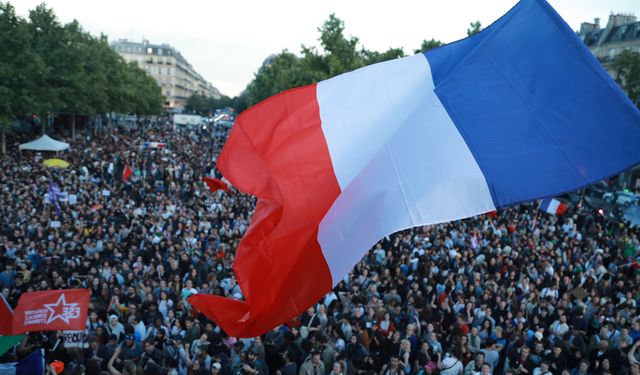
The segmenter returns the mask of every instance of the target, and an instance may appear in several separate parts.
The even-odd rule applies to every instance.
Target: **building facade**
[[[196,72],[179,51],[167,44],[155,45],[145,40],[141,43],[131,42],[126,39],[121,39],[110,43],[111,47],[128,62],[135,62],[157,81],[158,85],[162,87],[162,93],[166,98],[164,105],[169,110],[184,107],[189,96],[195,93],[220,100],[220,94],[218,89]]]
[[[640,22],[637,22],[636,16],[631,14],[611,14],[605,28],[601,28],[600,23],[600,19],[596,18],[593,23],[583,22],[578,34],[583,41],[591,51],[613,77],[617,78],[615,72],[610,70],[610,64],[614,61],[617,56],[625,50],[629,50],[633,53],[640,53]]]

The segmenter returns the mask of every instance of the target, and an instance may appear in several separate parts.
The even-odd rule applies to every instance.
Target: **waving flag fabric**
[[[235,337],[254,337],[303,312],[337,284],[380,238],[402,229],[463,218],[519,203],[556,195],[594,183],[636,165],[640,160],[640,113],[578,37],[545,0],[522,0],[499,20],[481,32],[463,40],[418,55],[373,65],[312,85],[285,92],[260,103],[238,117],[218,162],[219,171],[236,187],[259,198],[252,221],[237,251],[234,268],[246,302],[200,294],[190,297],[189,302],[221,325],[226,332]]]
[[[45,370],[44,349],[38,349],[19,362],[12,363],[0,364],[0,373],[6,375],[41,375],[45,374]]]
[[[554,198],[544,198],[539,205],[539,209],[551,214],[562,214],[566,211],[567,207],[564,203]]]
[[[203,177],[203,179],[212,192],[214,192],[218,190],[222,190],[226,191],[229,190],[228,184],[223,181],[219,179],[206,177]]]
[[[0,295],[1,299],[0,300],[0,336],[6,336],[13,334],[12,322],[13,316],[13,310],[9,304],[4,297],[4,295]]]
[[[128,166],[125,166],[124,170],[123,171],[122,178],[125,183],[130,184],[129,178],[130,178],[133,173],[132,169]]]
[[[13,317],[13,334],[20,334],[28,332],[45,331],[74,330],[84,330],[85,328],[88,310],[90,291],[86,289],[75,289],[71,290],[60,290],[26,293],[22,295],[14,312]]]
[[[144,148],[164,148],[166,147],[166,143],[152,142],[147,142],[143,143],[143,145]]]
[[[54,204],[56,213],[58,216],[60,213],[60,207],[57,199],[64,198],[64,196],[57,185],[52,181],[50,181],[49,190],[49,198],[50,202]]]

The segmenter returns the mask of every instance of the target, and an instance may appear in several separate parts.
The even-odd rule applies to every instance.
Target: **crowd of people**
[[[194,292],[244,299],[233,271],[234,255],[253,214],[256,199],[234,188],[211,192],[202,181],[203,176],[221,177],[214,165],[228,132],[176,131],[163,120],[137,129],[122,129],[106,136],[78,136],[62,159],[70,163],[69,168],[48,168],[41,163],[50,155],[19,153],[15,145],[31,140],[18,136],[10,139],[7,156],[0,161],[0,283],[3,297],[14,309],[23,293],[83,287],[91,291],[86,329],[87,343],[64,343],[62,332],[33,332],[0,357],[0,363],[17,362],[38,349],[44,349],[48,372],[73,374],[282,375],[640,375],[640,299],[640,267],[635,262],[639,231],[617,213],[610,215],[584,205],[570,205],[563,215],[551,215],[538,210],[535,201],[454,222],[410,229],[383,238],[328,295],[302,315],[254,338],[232,338],[188,303],[188,296]],[[61,199],[59,213],[44,197],[52,180],[73,199]],[[143,148],[143,142],[165,142],[165,148]],[[125,181],[121,175],[127,165],[134,173]]]

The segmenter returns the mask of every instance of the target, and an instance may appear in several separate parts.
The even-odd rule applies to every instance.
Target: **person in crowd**
[[[214,165],[230,131],[221,127],[197,134],[174,130],[169,118],[130,127],[118,124],[107,134],[78,135],[67,152],[58,156],[71,164],[68,168],[48,168],[41,163],[48,154],[20,153],[15,145],[31,140],[28,134],[7,134],[7,156],[0,160],[0,290],[11,309],[16,307],[24,293],[82,287],[92,292],[87,320],[88,347],[82,352],[59,340],[63,332],[28,335],[0,359],[0,363],[21,359],[42,348],[48,365],[59,360],[67,372],[94,369],[114,374],[153,373],[157,370],[183,375],[206,372],[221,375],[278,374],[333,375],[461,375],[640,375],[638,344],[640,340],[640,310],[639,229],[618,205],[567,201],[565,213],[554,215],[541,211],[533,201],[464,219],[402,230],[381,239],[328,294],[288,322],[254,338],[232,337],[188,303],[188,295],[200,292],[243,301],[246,297],[232,266],[244,234],[250,226],[258,199],[235,188],[211,192],[201,177],[223,177]],[[44,200],[52,180],[69,199],[59,200],[60,212]],[[606,183],[612,192],[623,188],[615,176]],[[168,146],[160,149],[145,148],[143,143],[162,141]],[[126,181],[121,177],[126,166],[134,172]]]

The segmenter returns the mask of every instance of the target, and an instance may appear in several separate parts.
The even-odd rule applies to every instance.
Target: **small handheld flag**
[[[221,190],[228,191],[229,189],[228,184],[221,180],[215,178],[203,177],[203,179],[213,193],[214,191]]]
[[[59,198],[64,198],[64,196],[56,184],[52,181],[50,181],[49,190],[49,196],[50,202],[54,204],[56,212],[56,214],[60,215],[60,207],[58,201]]]

